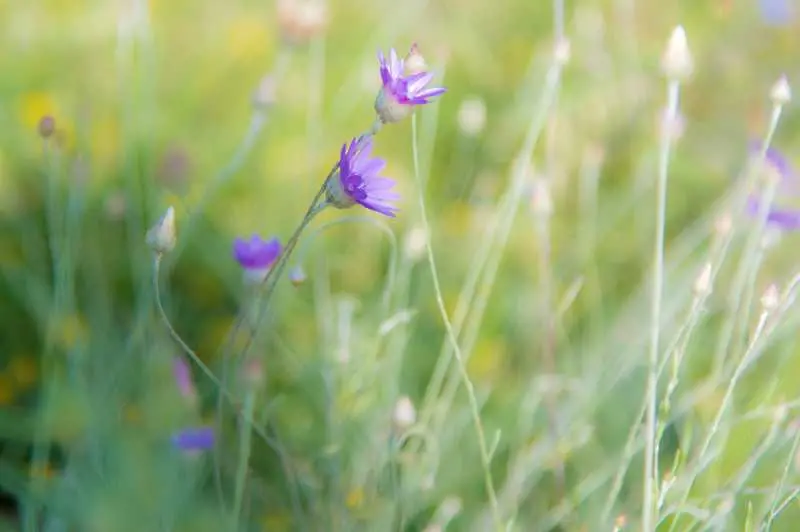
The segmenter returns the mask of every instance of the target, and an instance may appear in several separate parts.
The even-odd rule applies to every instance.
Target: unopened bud
[[[694,294],[698,297],[704,297],[711,293],[711,286],[712,266],[710,262],[707,262],[703,267],[696,279],[693,286]]]
[[[476,97],[463,100],[459,107],[457,115],[458,126],[462,133],[468,136],[473,137],[478,135],[483,131],[486,121],[486,106],[482,99]]]
[[[146,242],[150,248],[158,254],[164,254],[170,252],[175,247],[176,241],[176,232],[174,208],[170,206],[161,218],[147,233],[146,238]]]
[[[791,100],[792,95],[791,93],[791,89],[786,76],[782,75],[773,85],[770,92],[770,98],[775,106],[782,106],[788,104]]]
[[[410,398],[406,396],[402,396],[396,402],[393,413],[393,418],[394,426],[399,430],[405,430],[412,426],[416,421],[417,414],[413,403]]]
[[[425,254],[428,236],[427,231],[422,227],[413,227],[406,235],[404,245],[405,254],[414,262],[421,260]]]
[[[296,287],[304,284],[307,279],[305,272],[301,266],[297,265],[290,271],[288,275],[291,283]]]
[[[554,49],[554,59],[559,65],[563,66],[570,60],[571,51],[570,42],[566,38],[562,38],[556,42]]]
[[[53,117],[48,114],[40,119],[38,126],[38,131],[40,136],[45,139],[50,138],[55,132],[55,121]]]
[[[683,81],[690,77],[694,69],[693,60],[689,49],[685,29],[681,26],[677,26],[672,32],[662,59],[661,67],[664,73],[670,80],[679,81]]]
[[[725,237],[729,234],[732,229],[733,225],[732,217],[730,213],[725,212],[716,218],[714,222],[714,230],[717,236],[721,238]]]
[[[408,76],[423,72],[427,70],[427,65],[423,55],[420,53],[418,45],[415,42],[411,47],[403,62],[404,68],[404,75]]]
[[[761,303],[763,308],[766,312],[770,312],[776,309],[780,302],[780,295],[777,286],[773,283],[768,286],[761,298]]]

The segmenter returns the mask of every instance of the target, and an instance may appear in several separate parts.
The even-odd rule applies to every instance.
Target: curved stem
[[[479,408],[473,385],[469,377],[458,342],[444,304],[436,265],[429,236],[425,241],[426,252],[434,288],[437,306],[456,359],[461,377],[468,396],[472,418],[478,441],[481,460],[484,471],[484,482],[492,512],[495,529],[502,532],[503,528],[491,472],[490,455],[487,447],[483,425],[480,417]],[[417,184],[418,200],[423,229],[427,235],[431,234],[420,176],[418,147],[417,138],[416,113],[412,117],[412,145],[415,180]]]

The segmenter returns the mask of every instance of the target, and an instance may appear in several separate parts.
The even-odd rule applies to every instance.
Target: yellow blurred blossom
[[[27,355],[17,355],[12,358],[8,365],[7,372],[15,382],[18,387],[22,390],[28,389],[36,383],[38,378],[38,366],[37,361],[34,357]]]
[[[88,328],[83,318],[77,314],[71,314],[56,321],[52,330],[54,344],[65,350],[70,350],[85,342],[88,336]]]
[[[0,374],[0,406],[6,406],[11,404],[15,398],[16,392],[14,380],[9,376],[5,374]]]
[[[292,529],[292,520],[290,515],[285,512],[274,512],[276,513],[267,514],[261,521],[263,532],[275,532],[288,531]]]
[[[57,121],[59,117],[58,109],[55,100],[49,93],[40,91],[32,91],[22,95],[19,104],[19,115],[20,121],[27,129],[36,130],[42,117],[48,115],[56,117]]]
[[[364,494],[363,489],[359,488],[355,488],[350,490],[347,494],[345,504],[350,509],[356,509],[361,507],[364,503]]]
[[[248,16],[239,18],[232,23],[228,32],[228,49],[231,56],[235,59],[250,59],[263,57],[269,45],[269,38],[267,29],[264,23],[257,17]]]
[[[502,365],[506,350],[503,342],[496,339],[485,339],[478,342],[473,352],[472,356],[467,363],[467,368],[469,375],[479,381],[491,381],[497,376]]]
[[[51,465],[46,463],[47,464],[36,465],[32,466],[29,472],[30,477],[36,479],[43,479],[45,480],[53,478],[58,472]]]

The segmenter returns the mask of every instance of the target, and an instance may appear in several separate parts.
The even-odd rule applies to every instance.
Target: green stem
[[[251,446],[251,431],[250,427],[246,422],[240,423],[239,446],[239,456],[237,468],[233,512],[233,531],[238,530],[238,526],[244,495],[244,490],[246,482]],[[246,395],[244,407],[244,414],[245,418],[252,419],[254,410],[256,390],[250,389]]]
[[[487,447],[483,425],[480,417],[479,408],[473,385],[469,377],[457,339],[445,308],[436,265],[431,245],[430,230],[422,185],[420,178],[417,136],[416,113],[412,117],[412,146],[415,180],[417,184],[420,215],[422,221],[423,229],[428,236],[425,241],[428,262],[434,287],[437,306],[444,325],[456,359],[461,377],[468,396],[472,418],[478,441],[480,456],[484,473],[484,482],[496,530],[503,531],[503,527],[491,473],[490,455]]]

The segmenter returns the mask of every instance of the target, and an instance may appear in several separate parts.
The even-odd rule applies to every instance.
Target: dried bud
[[[700,297],[704,297],[710,294],[711,290],[711,286],[712,266],[710,262],[706,262],[694,283],[693,288],[695,296]]]
[[[174,249],[176,242],[176,231],[174,209],[171,205],[160,220],[147,232],[146,239],[146,243],[159,255],[167,253]]]
[[[792,93],[786,76],[782,75],[773,85],[770,92],[770,98],[775,106],[782,106],[787,104],[791,101]]]
[[[662,59],[662,68],[664,73],[668,79],[676,81],[684,81],[691,76],[693,69],[693,59],[690,52],[685,31],[682,26],[677,26],[672,32]]]
[[[258,389],[263,385],[264,379],[263,365],[259,359],[255,358],[251,358],[245,362],[242,368],[241,378],[243,383],[252,389]]]
[[[412,426],[416,421],[416,410],[413,403],[410,398],[406,396],[402,396],[397,401],[394,408],[393,417],[394,427],[399,430],[405,430]]]
[[[304,44],[324,31],[328,22],[328,13],[323,0],[279,0],[277,8],[277,18],[284,39],[291,44]]]
[[[486,121],[486,106],[482,99],[476,97],[472,97],[461,102],[457,115],[457,120],[460,131],[467,136],[473,137],[478,135],[483,131]]]
[[[43,139],[47,139],[51,137],[55,132],[55,121],[53,117],[48,114],[40,119],[38,126],[38,130],[39,134]]]
[[[409,52],[403,61],[404,67],[404,73],[408,76],[422,72],[427,71],[428,68],[425,60],[422,54],[420,53],[418,45],[415,42],[411,47]]]
[[[296,287],[297,287],[305,283],[307,277],[303,269],[300,265],[294,266],[288,275],[290,282]]]
[[[768,286],[761,298],[761,303],[763,308],[766,312],[770,312],[776,309],[780,302],[780,295],[777,286],[773,283]]]

